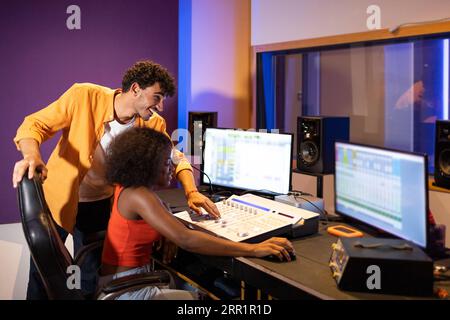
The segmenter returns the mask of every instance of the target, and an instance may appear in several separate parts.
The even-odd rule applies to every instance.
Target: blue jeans
[[[115,297],[115,300],[198,300],[198,294],[192,291],[172,289],[175,285],[174,280],[171,275],[171,285],[164,287],[150,286],[127,292]],[[129,275],[145,273],[152,271],[151,265],[143,265],[145,266],[138,267],[111,275],[103,276],[99,277],[98,286],[101,287],[110,281]]]
[[[79,203],[76,224],[73,234],[74,256],[85,243],[85,237],[90,234],[96,232],[106,230],[109,219],[111,203],[110,198],[93,202]],[[92,297],[95,293],[98,275],[98,271],[101,265],[102,248],[100,247],[87,254],[81,268],[81,289],[83,294],[88,297]],[[38,271],[31,257],[30,258],[30,266],[29,279],[26,300],[47,300],[48,298],[45,288]],[[64,243],[69,233],[56,224],[56,230]]]

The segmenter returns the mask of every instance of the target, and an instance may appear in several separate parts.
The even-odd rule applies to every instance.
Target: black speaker
[[[436,123],[435,148],[435,171],[434,175],[435,181],[435,185],[444,188],[450,189],[450,121],[437,120]]]
[[[216,128],[217,124],[218,112],[189,112],[188,117],[188,129],[190,134],[191,148],[190,152],[194,155],[203,155],[203,147],[204,135],[206,128]]]
[[[319,173],[326,174],[334,172],[334,143],[336,140],[345,141],[349,140],[349,117],[311,117],[298,117],[297,122],[297,169],[304,172],[313,173]]]

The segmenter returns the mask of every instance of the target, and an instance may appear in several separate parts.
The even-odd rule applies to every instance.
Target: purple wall
[[[19,222],[19,217],[16,199],[16,192],[12,187],[11,179],[14,162],[20,159],[20,153],[16,150],[12,141],[18,127],[25,116],[46,106],[58,97],[75,82],[92,82],[111,87],[120,87],[123,72],[136,61],[140,59],[151,59],[165,66],[177,79],[178,69],[178,0],[111,0],[107,1],[77,0],[66,1],[60,0],[31,0],[13,1],[2,1],[0,16],[0,106],[3,119],[0,129],[2,165],[0,169],[0,182],[2,186],[0,196],[0,223]],[[65,23],[70,14],[66,13],[67,6],[75,4],[81,8],[81,30],[68,30]],[[166,101],[164,116],[167,120],[169,134],[177,125],[177,96]],[[45,161],[56,142],[55,137],[43,145],[43,154]]]

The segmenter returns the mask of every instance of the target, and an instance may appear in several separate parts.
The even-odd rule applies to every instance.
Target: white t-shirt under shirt
[[[106,182],[105,175],[105,151],[113,139],[115,137],[121,133],[134,126],[135,122],[135,116],[128,123],[122,124],[115,120],[105,123],[105,129],[104,134],[94,152],[91,168],[87,172],[80,186],[79,195],[79,202],[89,202],[96,201],[108,198],[112,196],[114,191],[113,187]]]

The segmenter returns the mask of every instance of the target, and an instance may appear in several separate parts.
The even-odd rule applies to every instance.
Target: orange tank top
[[[160,234],[144,220],[130,220],[123,217],[118,210],[118,200],[121,193],[124,188],[121,186],[115,186],[114,199],[111,215],[108,226],[102,254],[102,262],[106,264],[117,266],[134,267],[142,266],[150,263],[153,243],[160,239]]]

